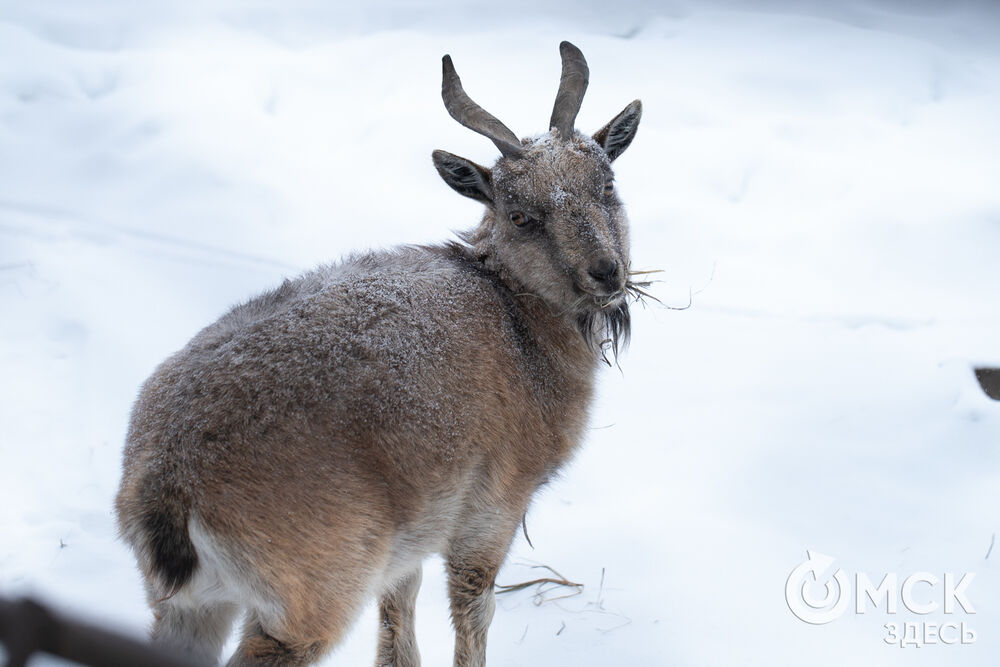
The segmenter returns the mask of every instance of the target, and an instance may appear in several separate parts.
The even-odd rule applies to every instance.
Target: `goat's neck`
[[[516,304],[521,321],[531,330],[533,339],[552,364],[555,370],[567,380],[581,381],[589,385],[598,366],[598,355],[584,340],[573,313],[559,311],[541,297],[529,291],[502,265],[493,260],[488,253],[480,258],[488,270],[498,276],[499,280],[509,292],[512,304]]]

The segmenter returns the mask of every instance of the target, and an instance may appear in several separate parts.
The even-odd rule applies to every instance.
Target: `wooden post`
[[[1000,368],[993,368],[981,367],[975,369],[975,374],[980,385],[986,394],[992,399],[1000,401]]]
[[[37,602],[27,599],[14,602],[0,597],[0,639],[7,653],[7,667],[23,667],[34,653],[43,652],[91,667],[192,667],[199,664],[138,640],[100,628],[61,617]]]

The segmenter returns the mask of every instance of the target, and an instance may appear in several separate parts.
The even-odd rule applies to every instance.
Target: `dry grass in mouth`
[[[689,299],[687,304],[683,306],[671,306],[664,303],[658,298],[654,296],[647,291],[654,282],[661,282],[645,279],[634,280],[632,276],[640,276],[644,277],[652,274],[664,272],[660,269],[633,271],[629,270],[625,285],[623,289],[624,293],[632,298],[634,302],[645,304],[645,299],[651,299],[665,308],[672,310],[685,310],[691,307],[692,303],[692,294],[689,290]]]
[[[692,294],[689,290],[689,299],[687,304],[683,306],[669,306],[648,291],[652,284],[659,281],[644,279],[634,280],[634,276],[646,276],[657,273],[663,273],[662,269],[651,269],[653,270],[628,271],[626,282],[621,290],[604,298],[605,300],[598,302],[599,309],[604,310],[615,305],[621,296],[631,297],[633,302],[645,304],[647,298],[670,310],[686,310],[692,306]],[[593,297],[598,297],[594,293],[581,290]]]

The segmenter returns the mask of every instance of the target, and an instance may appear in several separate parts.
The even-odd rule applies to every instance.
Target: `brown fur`
[[[630,143],[639,117],[633,102],[631,123],[612,145],[586,137],[549,135],[522,142],[524,155],[499,160],[492,170],[474,166],[479,180],[466,178],[463,158],[435,152],[435,163],[450,186],[487,204],[484,221],[459,244],[406,248],[358,256],[306,274],[235,308],[163,363],[143,386],[133,411],[116,508],[122,533],[137,555],[156,617],[153,638],[215,661],[238,609],[247,612],[242,641],[230,665],[287,665],[311,663],[342,638],[366,600],[380,597],[379,665],[419,665],[412,620],[422,558],[437,551],[446,558],[456,643],[455,666],[484,665],[486,636],[493,610],[493,581],[533,494],[573,453],[586,421],[596,365],[604,338],[628,332],[623,287],[628,263],[627,226],[620,202],[602,190],[611,177],[610,158]],[[509,219],[515,209],[536,217],[534,229],[516,228]],[[594,267],[613,264],[614,272],[595,273]]]

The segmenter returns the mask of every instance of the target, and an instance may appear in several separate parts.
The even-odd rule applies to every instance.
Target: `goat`
[[[237,613],[245,611],[244,635],[229,665],[300,665],[316,661],[340,641],[367,600],[377,595],[380,617],[377,665],[407,667],[420,664],[412,617],[424,558],[440,552],[446,563],[457,667],[484,666],[487,632],[494,612],[493,583],[534,492],[565,463],[581,440],[599,362],[607,349],[627,344],[630,322],[627,301],[629,246],[626,215],[616,193],[611,163],[632,143],[642,114],[636,99],[591,138],[573,129],[590,74],[580,49],[563,41],[561,78],[548,133],[523,140],[467,96],[449,56],[444,56],[442,95],[447,111],[462,125],[489,138],[502,154],[491,169],[438,149],[432,156],[437,171],[450,188],[487,206],[480,224],[455,242],[360,254],[309,272],[235,307],[160,365],[142,387],[130,417],[116,508],[121,535],[135,552],[153,614],[152,641],[181,648],[198,660],[217,661]]]

